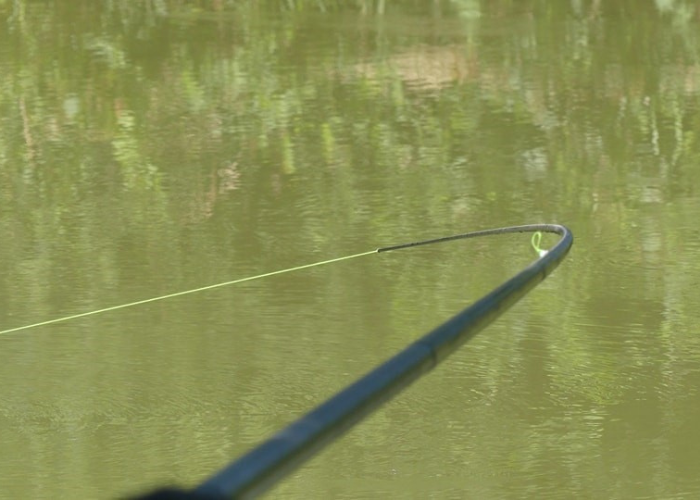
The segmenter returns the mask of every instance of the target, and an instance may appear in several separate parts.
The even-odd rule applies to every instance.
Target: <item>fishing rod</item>
[[[375,252],[379,253],[456,240],[513,233],[533,233],[531,244],[538,254],[538,259],[514,276],[400,352],[318,406],[267,440],[228,465],[192,490],[162,489],[141,498],[145,500],[213,500],[255,498],[273,486],[280,480],[426,373],[434,368],[453,352],[501,315],[551,273],[566,256],[573,243],[573,235],[565,226],[550,224],[534,224],[491,229],[379,248]],[[549,251],[540,248],[542,233],[554,233],[561,237]]]

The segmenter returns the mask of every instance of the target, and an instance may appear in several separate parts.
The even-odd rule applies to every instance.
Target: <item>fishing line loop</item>
[[[540,246],[542,238],[542,231],[538,231],[533,234],[531,240],[531,244],[535,251],[539,257],[543,257],[549,252],[541,248]]]

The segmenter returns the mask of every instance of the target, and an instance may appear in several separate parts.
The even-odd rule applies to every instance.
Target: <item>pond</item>
[[[270,491],[270,498],[693,498],[700,495],[700,394],[700,228],[700,7],[690,0],[663,1],[361,0],[71,2],[18,0],[0,3],[0,362],[0,490],[9,498],[119,498],[169,484],[193,486],[474,301],[535,259],[528,234],[481,239],[368,256],[16,331],[10,329],[411,241],[500,226],[536,223],[566,224],[577,240],[565,262],[539,287],[440,366]]]

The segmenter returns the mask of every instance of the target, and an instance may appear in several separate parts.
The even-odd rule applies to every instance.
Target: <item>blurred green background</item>
[[[567,224],[577,237],[573,252],[551,278],[434,372],[271,491],[271,498],[694,498],[700,495],[700,432],[696,423],[700,408],[700,228],[700,8],[695,1],[570,0],[218,1],[145,0],[140,2],[0,0],[0,330],[412,240],[499,226],[541,222]],[[527,235],[477,240],[384,254],[0,336],[0,489],[7,498],[116,498],[168,483],[190,487],[482,295],[535,258]]]

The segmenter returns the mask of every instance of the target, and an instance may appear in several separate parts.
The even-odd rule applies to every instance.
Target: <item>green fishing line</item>
[[[191,294],[277,275],[356,258],[372,254],[424,245],[461,239],[509,233],[529,232],[542,227],[548,232],[553,232],[551,228],[559,226],[543,225],[526,225],[524,226],[515,226],[477,231],[428,240],[419,241],[403,244],[384,247],[373,250],[304,265],[298,266],[233,280],[197,288],[145,299],[133,302],[66,316],[23,326],[8,329],[0,331],[1,335],[85,317],[112,311]],[[542,232],[537,231],[532,234],[531,244],[540,257],[547,255],[548,251],[541,248]]]
[[[377,249],[365,252],[289,268],[266,273],[254,276],[234,280],[169,294],[104,308],[87,312],[80,313],[27,325],[8,329],[0,331],[0,335],[28,329],[75,319],[149,303],[190,294],[241,283],[290,272],[297,271],[310,268],[377,253]]]
[[[537,253],[540,258],[544,256],[549,252],[541,248],[540,246],[542,238],[542,232],[538,231],[532,234],[531,240],[531,244],[533,248]]]

